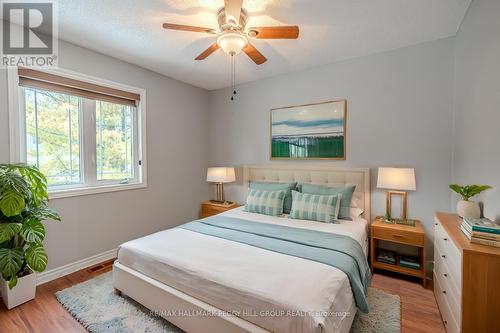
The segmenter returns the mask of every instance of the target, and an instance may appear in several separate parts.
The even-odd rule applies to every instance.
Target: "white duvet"
[[[178,228],[174,228],[134,240],[121,245],[118,254],[118,261],[124,265],[218,308],[236,314],[244,319],[273,332],[291,333],[296,332],[348,332],[352,318],[355,314],[354,299],[347,276],[339,269],[323,264],[258,248],[251,246]],[[265,223],[271,223],[347,235],[357,240],[367,254],[367,222],[363,219],[332,224],[273,217],[258,214],[243,212],[241,207],[227,212],[223,215]]]

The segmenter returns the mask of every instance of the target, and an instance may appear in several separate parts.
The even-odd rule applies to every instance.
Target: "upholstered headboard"
[[[243,183],[246,188],[250,181],[271,182],[294,182],[315,184],[333,187],[334,186],[341,186],[356,185],[351,206],[360,208],[364,210],[363,217],[370,222],[370,172],[369,168],[342,168],[323,166],[312,166],[271,165],[267,166],[243,166]]]

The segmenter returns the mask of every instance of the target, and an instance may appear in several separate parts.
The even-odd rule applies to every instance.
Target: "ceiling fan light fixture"
[[[245,36],[241,34],[237,33],[226,33],[218,37],[217,42],[218,46],[227,54],[233,56],[239,54],[242,50],[247,44],[248,42]]]

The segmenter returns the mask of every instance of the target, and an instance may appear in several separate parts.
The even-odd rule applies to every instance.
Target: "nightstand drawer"
[[[221,204],[210,202],[204,202],[206,203],[202,203],[201,207],[200,218],[204,218],[222,213],[235,208],[239,206],[239,205],[235,203],[227,204]]]
[[[373,237],[383,240],[399,243],[412,245],[417,246],[424,246],[424,235],[420,233],[416,233],[408,232],[400,230],[392,230],[389,228],[373,228]]]
[[[213,215],[221,213],[225,211],[226,210],[218,208],[203,206],[202,209],[202,214],[208,214]]]

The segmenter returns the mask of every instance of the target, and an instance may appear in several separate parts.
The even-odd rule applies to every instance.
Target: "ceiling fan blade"
[[[197,60],[203,60],[205,59],[214,52],[219,49],[219,47],[217,43],[215,43],[213,44],[203,52],[194,59]]]
[[[252,44],[248,43],[242,50],[258,65],[260,65],[267,61],[267,58],[260,53]]]
[[[184,31],[197,32],[213,34],[216,34],[217,32],[215,29],[200,27],[184,25],[177,24],[163,23],[163,28],[171,30],[177,30]]]
[[[253,27],[249,29],[249,36],[254,37],[258,39],[297,39],[299,35],[299,26],[275,26],[273,27]]]
[[[243,0],[224,0],[225,9],[226,23],[231,26],[235,27],[239,25],[240,18]]]

